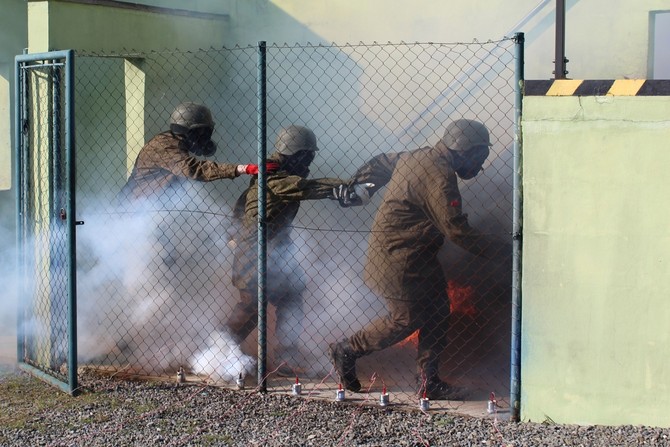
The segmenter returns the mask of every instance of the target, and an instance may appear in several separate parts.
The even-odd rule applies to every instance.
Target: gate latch
[[[67,218],[67,214],[64,208],[61,208],[59,214],[60,219],[62,220],[66,220]],[[75,221],[75,225],[84,225],[85,222],[83,221]]]

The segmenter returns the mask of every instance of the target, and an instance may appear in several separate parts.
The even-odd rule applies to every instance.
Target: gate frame
[[[16,195],[17,271],[19,276],[17,290],[18,303],[17,308],[17,363],[20,368],[57,387],[69,394],[76,395],[78,390],[77,367],[76,298],[76,231],[75,226],[83,222],[76,221],[75,180],[74,95],[74,49],[41,53],[17,55],[15,59],[15,109],[14,132]],[[25,196],[26,190],[23,152],[24,148],[23,129],[27,119],[26,115],[27,93],[24,70],[31,68],[30,62],[46,62],[38,67],[64,65],[65,80],[60,81],[65,83],[64,128],[65,134],[64,142],[65,158],[64,181],[65,189],[65,215],[59,216],[66,224],[67,252],[66,273],[68,278],[67,291],[67,328],[68,334],[67,383],[24,361],[23,354],[25,349],[24,310],[25,300],[30,299],[25,290],[26,267],[24,255],[25,245]],[[62,111],[54,108],[54,121],[59,120],[56,114]],[[59,90],[54,89],[54,96],[59,95]],[[58,216],[50,216],[54,219]]]

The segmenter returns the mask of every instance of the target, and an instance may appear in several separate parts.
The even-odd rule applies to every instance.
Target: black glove
[[[352,199],[355,199],[351,196],[354,194],[353,187],[350,187],[344,184],[343,184],[333,188],[333,199],[338,201],[341,207],[347,207],[352,206]]]
[[[370,199],[370,195],[368,189],[374,187],[374,184],[370,183],[366,183],[362,184],[358,184],[348,185],[344,184],[333,188],[333,198],[339,201],[341,207],[360,206],[369,203]]]

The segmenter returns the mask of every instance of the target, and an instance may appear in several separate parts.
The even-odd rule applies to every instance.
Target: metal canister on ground
[[[384,407],[388,405],[389,405],[390,399],[389,394],[384,392],[380,396],[380,406]]]
[[[420,399],[419,404],[421,410],[424,411],[428,411],[430,408],[430,402],[428,398],[424,397]]]
[[[299,382],[297,377],[296,376],[296,381],[292,386],[292,394],[298,396],[296,395],[301,395],[302,387],[301,383]]]
[[[492,414],[496,412],[497,408],[497,403],[494,392],[491,392],[490,395],[487,406],[487,413]]]
[[[177,372],[177,382],[179,383],[183,383],[186,381],[185,377],[185,373],[183,367],[179,367],[178,371]]]
[[[345,390],[343,389],[341,384],[340,384],[336,394],[336,401],[344,401],[345,399]]]
[[[382,392],[380,396],[380,406],[384,407],[388,405],[389,403],[390,398],[385,385],[384,385],[382,389]]]

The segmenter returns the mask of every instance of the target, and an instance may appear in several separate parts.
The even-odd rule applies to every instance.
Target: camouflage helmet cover
[[[180,126],[188,130],[207,127],[214,128],[214,123],[211,112],[206,106],[191,102],[186,102],[178,105],[171,114],[170,121],[170,125],[175,125]]]
[[[460,152],[464,152],[475,146],[491,146],[488,129],[480,122],[467,119],[460,119],[449,123],[441,140],[449,149]]]
[[[298,152],[306,150],[311,151],[318,151],[316,137],[313,131],[306,127],[295,125],[291,125],[281,130],[276,138],[275,147],[277,153],[288,156],[294,155]]]

